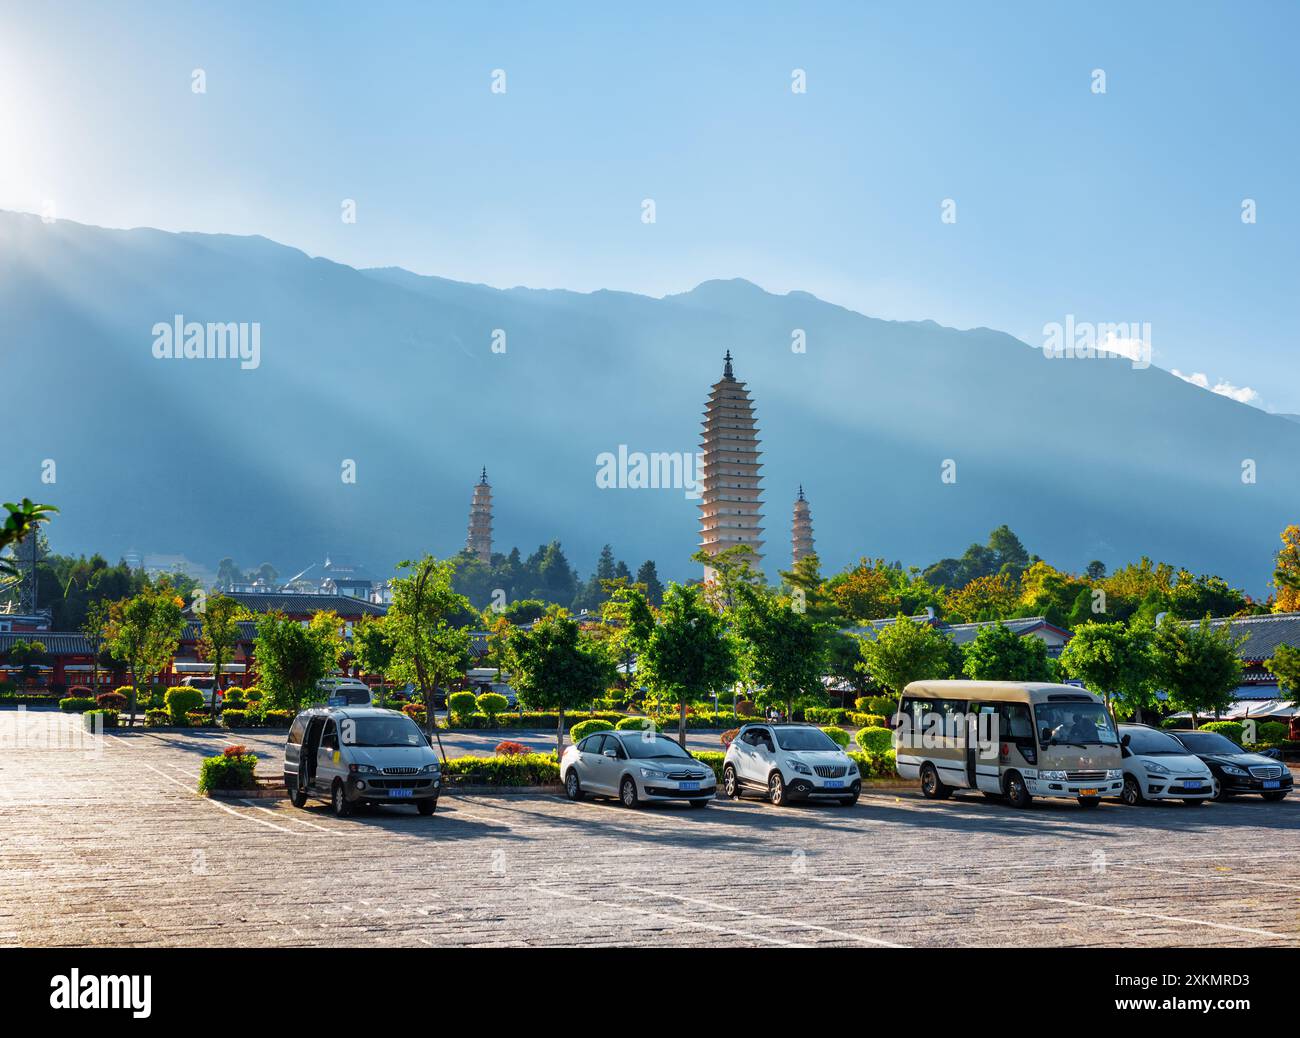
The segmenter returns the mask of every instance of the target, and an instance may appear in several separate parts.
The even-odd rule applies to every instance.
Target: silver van
[[[317,706],[301,711],[292,723],[285,746],[284,779],[294,807],[303,807],[309,798],[329,800],[336,815],[346,818],[359,806],[378,804],[413,804],[421,815],[431,815],[436,808],[441,782],[439,758],[416,723],[404,713],[365,706],[351,707]]]

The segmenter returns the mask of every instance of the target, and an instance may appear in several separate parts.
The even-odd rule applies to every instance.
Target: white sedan
[[[1149,726],[1137,724],[1120,724],[1119,731],[1123,761],[1124,784],[1120,799],[1132,807],[1154,800],[1180,799],[1189,804],[1199,804],[1215,796],[1215,781],[1209,767],[1173,736]]]

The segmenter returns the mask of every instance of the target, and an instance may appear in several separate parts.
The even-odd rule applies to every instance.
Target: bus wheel
[[[1098,807],[1101,802],[1101,797],[1090,796],[1088,797],[1079,797],[1078,802],[1081,807],[1090,809]]]
[[[941,782],[937,774],[937,770],[932,763],[926,762],[921,769],[920,777],[923,796],[929,799],[948,799],[951,795],[952,789]]]
[[[1032,797],[1028,792],[1023,779],[1018,772],[1010,772],[1004,782],[1004,791],[1009,804],[1016,808],[1025,808],[1030,804]]]

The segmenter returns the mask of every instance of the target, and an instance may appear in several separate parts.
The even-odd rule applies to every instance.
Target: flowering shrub
[[[198,786],[199,792],[209,792],[214,789],[249,790],[256,788],[255,770],[257,759],[255,755],[248,753],[231,755],[227,752],[221,755],[207,758],[202,762]],[[231,747],[231,749],[242,749],[242,747]]]
[[[128,701],[128,697],[116,692],[106,692],[96,696],[96,701],[99,707],[106,709],[120,710],[125,709]]]
[[[495,755],[500,756],[522,756],[530,752],[526,746],[520,743],[513,741],[507,740],[499,743],[494,750]]]
[[[241,744],[235,744],[224,747],[223,756],[227,757],[248,755],[247,747]]]

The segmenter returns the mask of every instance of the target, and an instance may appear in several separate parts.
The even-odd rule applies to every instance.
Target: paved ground
[[[399,807],[340,821],[323,805],[295,811],[286,801],[224,803],[194,795],[199,760],[230,740],[221,734],[109,736],[99,750],[40,748],[58,721],[3,712],[0,723],[0,944],[37,945],[801,945],[1300,945],[1300,801],[1131,809],[1109,804],[1087,813],[1070,804],[1042,803],[1023,813],[977,797],[932,804],[911,793],[869,793],[853,808],[718,802],[703,810],[663,805],[631,812],[615,805],[537,796],[446,796],[431,819]],[[266,736],[242,740],[269,754],[279,746]]]

